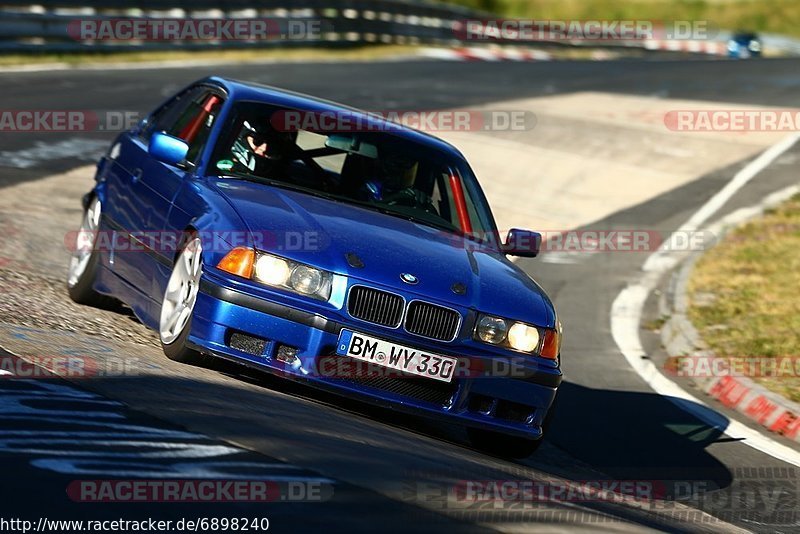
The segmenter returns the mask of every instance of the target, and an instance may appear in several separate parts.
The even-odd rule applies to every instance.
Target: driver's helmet
[[[386,188],[393,190],[400,190],[413,187],[416,177],[418,166],[418,162],[408,158],[400,154],[390,153],[379,159],[379,167],[383,183]]]
[[[244,146],[253,154],[257,156],[272,160],[276,160],[283,159],[285,152],[287,143],[293,143],[293,137],[290,133],[278,132],[273,129],[267,124],[254,125],[245,120],[240,138]]]
[[[276,132],[266,121],[262,124],[245,120],[232,149],[233,155],[240,163],[252,171],[263,169],[266,162],[274,162],[284,159],[287,152],[294,143],[295,135],[291,133]]]

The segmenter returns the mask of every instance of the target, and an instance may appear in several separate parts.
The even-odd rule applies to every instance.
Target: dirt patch
[[[15,272],[0,268],[0,293],[3,297],[0,301],[0,321],[7,324],[97,336],[110,340],[127,342],[156,347],[160,347],[156,334],[149,330],[136,319],[128,309],[121,306],[114,310],[103,310],[77,305],[69,299],[64,281],[36,274]]]

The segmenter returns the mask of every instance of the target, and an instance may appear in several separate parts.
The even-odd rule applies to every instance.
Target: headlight
[[[329,298],[331,290],[332,273],[266,253],[258,252],[254,272],[253,279],[268,285],[280,287],[305,295],[324,300]]]
[[[540,336],[538,329],[532,326],[522,323],[517,322],[512,325],[508,333],[508,340],[511,347],[517,350],[525,352],[533,352],[539,346]]]
[[[289,285],[298,292],[309,295],[315,294],[322,288],[324,281],[324,276],[323,272],[315,268],[303,265],[297,265],[292,271],[289,281]]]
[[[478,323],[477,330],[478,337],[484,342],[492,344],[501,344],[506,338],[508,327],[507,322],[503,319],[487,316],[482,316]]]
[[[292,272],[288,262],[281,258],[266,254],[259,254],[255,266],[254,278],[268,285],[280,286],[285,285],[289,279]]]
[[[279,287],[321,300],[327,300],[330,296],[333,277],[332,273],[270,254],[261,252],[254,252],[250,249],[240,247],[233,250],[218,264],[218,268],[239,276],[245,277],[270,286]]]
[[[536,355],[550,359],[557,359],[560,352],[561,333],[559,322],[556,329],[542,328],[524,323],[486,315],[480,315],[474,333],[474,338],[485,343],[501,346],[517,351]]]

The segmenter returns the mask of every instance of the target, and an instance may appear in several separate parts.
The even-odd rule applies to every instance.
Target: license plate
[[[381,366],[401,371],[410,374],[446,382],[451,382],[457,366],[457,359],[406,347],[359,333],[342,329],[337,346],[337,354],[354,358]]]

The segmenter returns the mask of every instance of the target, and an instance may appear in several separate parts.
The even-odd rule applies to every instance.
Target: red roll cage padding
[[[453,198],[461,229],[466,234],[472,234],[472,229],[471,220],[470,220],[465,197],[461,181],[455,173],[451,173],[450,178],[450,184],[453,194]]]
[[[202,112],[200,113],[186,125],[179,135],[179,137],[188,143],[191,144],[201,127],[206,117],[210,114],[213,109],[221,100],[218,96],[210,95],[206,101],[202,108]]]

